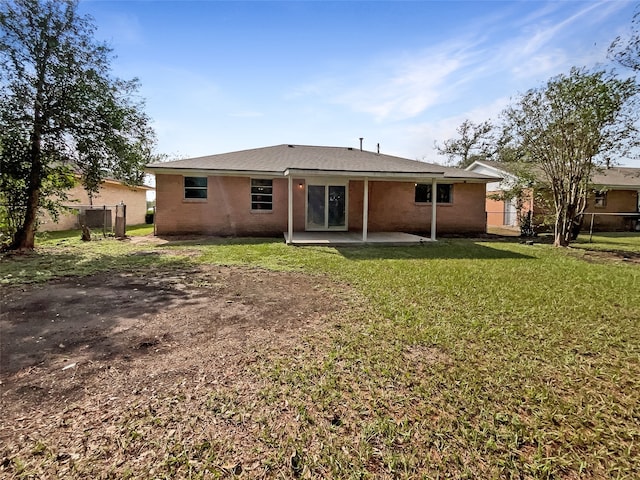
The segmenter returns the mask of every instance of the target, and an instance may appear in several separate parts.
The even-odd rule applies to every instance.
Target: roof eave
[[[392,172],[370,171],[337,170],[315,169],[299,169],[289,168],[284,171],[284,176],[304,176],[335,177],[346,177],[354,179],[375,178],[379,179],[412,180],[419,178],[429,179],[434,178],[444,178],[444,172]]]
[[[448,182],[488,183],[500,180],[499,178],[486,176],[482,178],[461,176],[447,176],[445,172],[391,172],[369,171],[350,171],[318,169],[298,169],[288,168],[284,171],[241,170],[184,168],[148,167],[144,170],[148,173],[157,174],[205,176],[260,176],[283,177],[293,176],[304,177],[346,177],[352,179],[362,179],[366,178],[382,180],[405,181],[427,180],[436,179]]]
[[[149,166],[145,168],[145,173],[158,174],[192,175],[197,175],[208,176],[212,175],[227,176],[266,176],[283,177],[283,171],[269,171],[247,170],[208,169],[181,167],[183,168],[174,167],[170,168],[162,167],[149,167]]]
[[[631,184],[627,185],[621,184],[610,184],[604,183],[592,182],[592,186],[595,188],[607,189],[612,190],[640,190],[640,184]]]

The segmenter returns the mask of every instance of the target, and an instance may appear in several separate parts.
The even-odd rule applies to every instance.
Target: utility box
[[[107,229],[111,229],[112,213],[109,208],[88,208],[83,210],[80,210],[78,219],[79,225],[84,225],[93,229],[102,228]]]

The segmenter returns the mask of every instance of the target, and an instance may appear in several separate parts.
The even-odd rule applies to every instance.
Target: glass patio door
[[[346,205],[347,207],[347,190],[346,185],[335,185],[328,183],[323,184],[307,184],[307,193],[306,230],[312,231],[333,230],[347,230]]]

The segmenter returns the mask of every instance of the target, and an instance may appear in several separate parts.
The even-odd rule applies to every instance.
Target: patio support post
[[[287,244],[291,244],[293,236],[293,179],[291,174],[289,174],[288,181],[288,227]]]
[[[436,240],[436,228],[437,194],[437,183],[435,178],[432,178],[431,187],[432,213],[431,211],[431,240],[434,241]]]
[[[363,210],[362,242],[367,242],[368,228],[368,201],[369,197],[368,190],[368,177],[364,177],[364,187]]]

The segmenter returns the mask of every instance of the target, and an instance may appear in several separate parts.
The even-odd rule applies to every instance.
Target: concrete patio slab
[[[369,233],[366,243],[362,239],[362,234],[357,232],[294,232],[291,244],[301,246],[347,246],[371,244],[382,245],[417,245],[432,242],[431,238],[400,232],[373,232]],[[284,233],[285,243],[288,239],[288,233]]]

